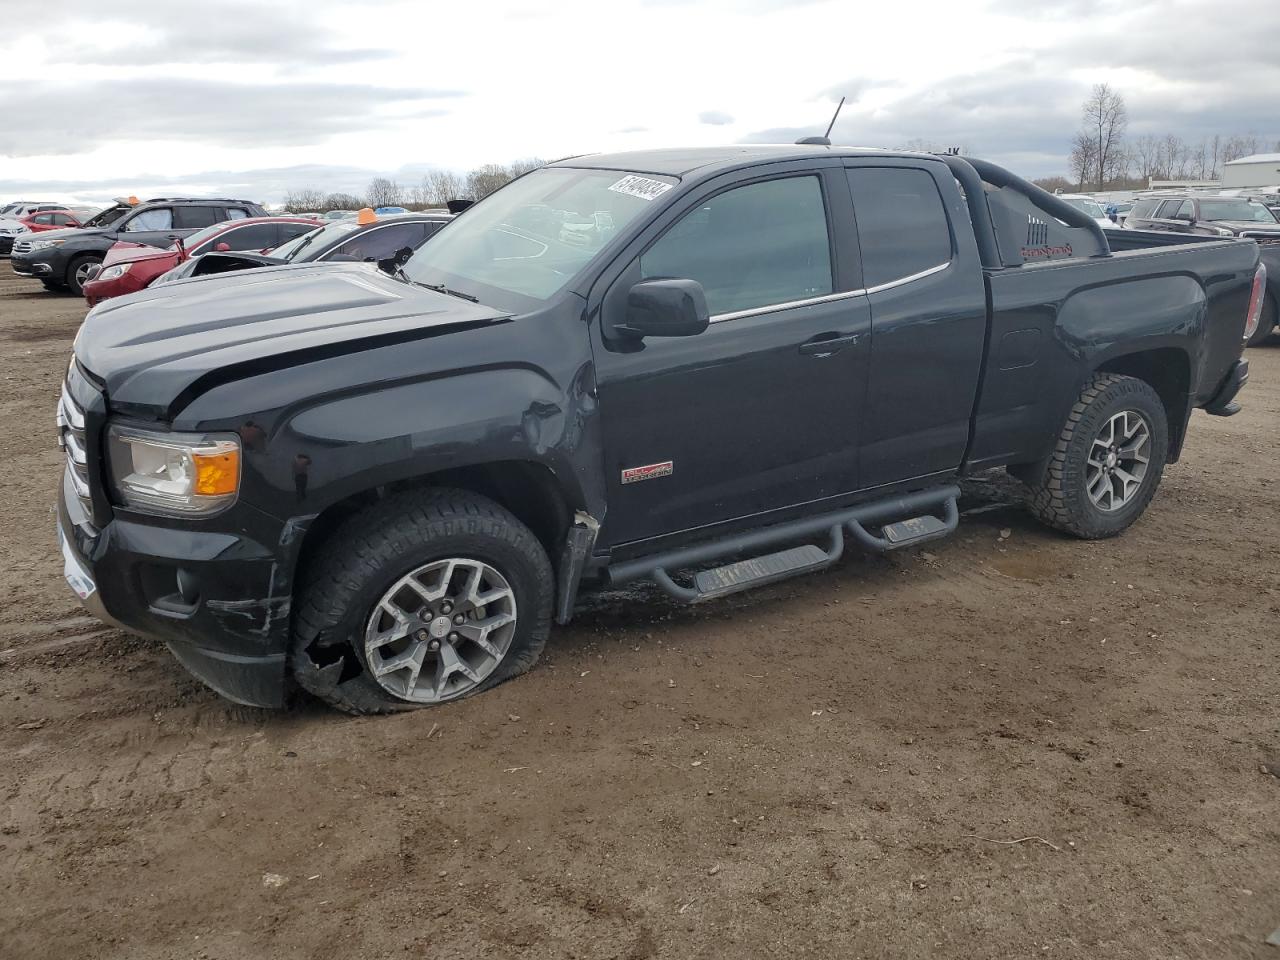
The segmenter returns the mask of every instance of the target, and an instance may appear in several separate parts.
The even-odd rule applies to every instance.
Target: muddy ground
[[[1245,411],[1231,420],[1196,414],[1183,461],[1170,469],[1148,516],[1118,541],[1084,544],[1039,528],[997,479],[969,484],[969,514],[956,538],[892,558],[849,557],[835,570],[689,610],[649,594],[597,600],[556,636],[540,669],[481,698],[411,715],[356,720],[310,706],[279,714],[234,707],[191,680],[162,648],[87,620],[62,581],[50,510],[62,462],[54,442],[53,405],[83,304],[11,277],[0,262],[0,412],[6,461],[0,569],[0,958],[428,958],[865,957],[1280,958],[1263,940],[1280,922],[1280,778],[1280,660],[1276,538],[1280,537],[1280,346],[1254,350]]]

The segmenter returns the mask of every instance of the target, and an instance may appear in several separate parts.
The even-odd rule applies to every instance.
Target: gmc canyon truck
[[[569,621],[579,592],[647,578],[678,601],[700,602],[834,564],[848,544],[874,552],[910,548],[956,529],[958,477],[1003,465],[1031,488],[1030,508],[1050,526],[1085,539],[1118,535],[1146,510],[1167,464],[1178,458],[1193,408],[1230,416],[1248,373],[1242,347],[1257,320],[1263,279],[1256,243],[1228,238],[1168,244],[1158,235],[1103,230],[1089,217],[990,163],[963,158],[821,146],[747,146],[592,156],[551,164],[512,182],[466,212],[391,275],[360,264],[282,266],[188,280],[105,303],[89,312],[75,344],[57,416],[67,460],[57,515],[67,581],[101,619],[165,641],[186,668],[227,698],[277,708],[299,687],[348,712],[381,712],[439,703],[485,690],[530,668],[556,623]]]

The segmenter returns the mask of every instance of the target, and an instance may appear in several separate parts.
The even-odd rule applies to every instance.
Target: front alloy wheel
[[[486,680],[506,656],[516,631],[517,609],[514,591],[500,572],[489,564],[475,559],[451,558],[426,564],[409,573],[389,588],[373,609],[364,633],[364,658],[375,681],[390,694],[403,700],[426,704],[443,702],[466,694]]]

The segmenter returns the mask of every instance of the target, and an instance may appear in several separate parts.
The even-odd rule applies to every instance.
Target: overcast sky
[[[387,174],[408,185],[434,166],[462,171],[486,162],[638,148],[747,141],[782,142],[822,131],[839,96],[850,98],[832,139],[847,144],[894,147],[918,140],[963,147],[1031,177],[1066,172],[1066,156],[1089,85],[1107,80],[1126,97],[1132,133],[1255,134],[1273,145],[1280,137],[1280,0],[1011,0],[863,3],[840,0],[493,0],[463,4],[358,0],[227,0],[206,4],[145,0],[0,0],[0,199],[96,200],[128,193],[230,194],[273,202],[290,186],[361,192],[372,175]]]

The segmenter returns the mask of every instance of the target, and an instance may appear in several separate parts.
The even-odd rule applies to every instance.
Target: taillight
[[[1253,336],[1259,325],[1263,304],[1266,279],[1266,268],[1263,263],[1259,263],[1254,277],[1248,309],[1243,339],[1247,341]]]

